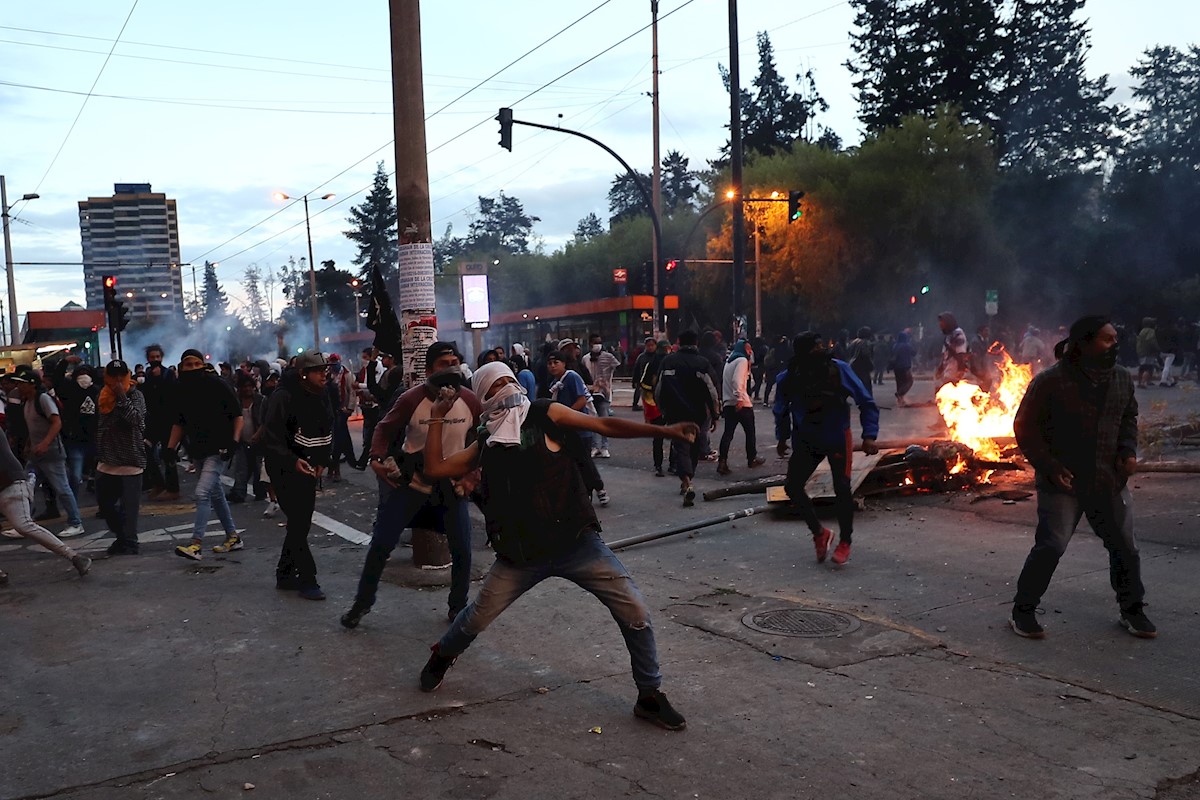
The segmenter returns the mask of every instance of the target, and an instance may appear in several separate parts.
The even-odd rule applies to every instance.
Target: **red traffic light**
[[[678,264],[678,260],[670,260],[666,262],[665,268],[667,272],[672,272],[677,268]]]
[[[913,296],[910,296],[910,304],[915,305],[917,302],[917,298],[915,295],[911,295]]]
[[[117,277],[109,275],[111,276],[104,276],[103,281],[104,288],[109,289],[114,289],[117,284]]]

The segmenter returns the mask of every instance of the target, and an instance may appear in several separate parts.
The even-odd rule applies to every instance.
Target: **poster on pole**
[[[434,264],[432,243],[426,242],[399,245],[399,291],[398,295],[403,347],[403,370],[405,385],[409,387],[423,383],[425,378],[424,355],[429,346],[437,340],[437,325],[434,283]]]

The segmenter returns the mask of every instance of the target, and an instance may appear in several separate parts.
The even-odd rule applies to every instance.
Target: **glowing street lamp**
[[[320,350],[320,343],[315,266],[313,255],[310,219],[308,205],[308,194],[304,194],[302,198],[304,206],[309,259],[309,270],[311,302],[311,311],[313,331],[314,350]],[[295,199],[282,191],[278,191],[272,194],[275,200],[280,201]],[[334,198],[336,194],[328,193],[318,199],[327,200]]]

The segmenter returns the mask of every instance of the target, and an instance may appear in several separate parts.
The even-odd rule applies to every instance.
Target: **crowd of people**
[[[610,458],[609,438],[650,439],[655,476],[676,475],[685,507],[694,505],[696,465],[712,457],[719,475],[731,474],[730,453],[737,428],[743,428],[747,468],[759,467],[753,403],[760,397],[773,409],[777,454],[788,459],[786,492],[810,532],[817,562],[848,563],[853,541],[852,453],[878,453],[879,409],[872,392],[888,368],[896,373],[896,399],[903,405],[917,355],[906,331],[882,340],[863,327],[853,341],[809,331],[773,342],[739,339],[727,348],[718,332],[682,331],[675,341],[647,339],[631,368],[635,402],[643,423],[612,415],[614,372],[624,364],[600,336],[548,342],[532,357],[521,344],[484,351],[470,370],[453,342],[433,342],[424,355],[426,382],[406,389],[392,356],[367,348],[354,372],[336,356],[311,351],[285,361],[213,366],[198,349],[184,349],[177,366],[163,366],[164,349],[153,344],[141,371],[115,359],[99,373],[76,359],[65,359],[43,374],[22,366],[0,378],[7,399],[6,438],[0,448],[0,505],[15,535],[31,538],[87,575],[92,563],[61,540],[83,532],[78,496],[92,480],[101,515],[114,537],[109,556],[137,555],[141,501],[179,500],[178,452],[183,448],[196,479],[192,538],[173,550],[180,557],[200,561],[210,517],[215,513],[225,535],[212,550],[224,554],[246,546],[231,509],[252,493],[286,516],[286,531],[275,570],[276,588],[309,600],[325,600],[308,538],[322,478],[340,479],[339,465],[373,470],[380,492],[355,599],[339,621],[348,629],[358,628],[375,603],[382,572],[404,528],[420,525],[446,534],[452,559],[446,633],[432,647],[418,683],[433,692],[477,636],[521,595],[550,576],[581,585],[608,607],[627,644],[637,696],[633,713],[670,731],[687,726],[661,690],[662,680],[648,606],[625,567],[604,542],[594,505],[610,503],[596,460]],[[1010,625],[1023,638],[1045,637],[1035,611],[1076,526],[1085,514],[1108,549],[1121,624],[1138,637],[1157,634],[1146,615],[1127,481],[1136,468],[1137,405],[1129,372],[1118,367],[1119,333],[1106,318],[1086,317],[1073,324],[1029,389],[1017,417],[1016,439],[1037,473],[1039,520],[1035,541],[1017,585]],[[987,389],[992,338],[983,326],[969,339],[950,312],[939,315],[938,381],[974,380]],[[471,501],[483,510],[489,543],[498,557],[471,599]],[[838,533],[822,524],[804,487],[820,462],[830,462]],[[59,537],[37,524],[59,508],[68,521]],[[358,456],[347,422],[357,407],[365,422]],[[37,481],[47,489],[47,509],[35,518],[31,511]],[[862,440],[855,446],[849,403],[858,407]],[[707,438],[723,419],[726,427],[714,454]],[[221,486],[226,471],[234,476],[228,495]]]

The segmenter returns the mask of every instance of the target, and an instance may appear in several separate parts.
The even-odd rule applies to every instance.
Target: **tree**
[[[857,12],[851,46],[856,56],[845,64],[859,78],[855,81],[860,107],[859,117],[870,133],[898,125],[903,116],[914,114],[930,117],[939,107],[954,106],[968,123],[983,123],[995,127],[999,118],[999,73],[1003,31],[999,11],[1002,0],[849,0]]]
[[[369,279],[372,264],[380,264],[386,279],[396,276],[399,256],[397,210],[383,160],[377,163],[372,187],[360,205],[352,207],[347,221],[353,226],[343,234],[357,245],[357,252],[351,263],[359,268],[360,277]]]
[[[262,277],[261,271],[257,264],[252,264],[245,269],[242,285],[246,298],[246,306],[249,326],[253,328],[258,326],[267,320],[267,313],[264,304],[263,291],[261,287]]]
[[[790,152],[796,142],[806,140],[808,124],[816,112],[827,110],[827,104],[815,91],[815,83],[811,71],[805,76],[797,76],[800,82],[807,81],[811,92],[806,95],[789,89],[775,62],[773,48],[767,32],[759,32],[758,37],[759,70],[752,82],[753,91],[741,89],[739,93],[743,135],[742,142],[744,150],[768,156],[780,151]],[[726,91],[731,91],[729,71],[722,66],[718,66]],[[728,141],[721,151],[723,158],[728,159],[729,147]]]
[[[202,296],[203,318],[207,320],[224,318],[228,316],[228,299],[221,287],[216,275],[216,264],[205,260]]]
[[[447,267],[464,254],[467,248],[467,242],[465,238],[453,236],[453,223],[448,223],[442,236],[433,242],[435,273],[439,275],[444,273]]]
[[[649,216],[647,202],[644,195],[631,174],[627,172],[623,172],[614,176],[608,195],[610,215],[609,221],[610,227],[615,224],[639,216]],[[648,190],[651,185],[652,177],[638,170],[637,177]]]
[[[282,292],[292,307],[298,307],[300,304],[298,300],[300,289],[307,284],[308,276],[307,260],[302,256],[298,261],[290,255],[288,261],[279,267],[277,274]]]
[[[593,212],[591,212],[579,221],[574,233],[574,240],[578,243],[583,243],[588,241],[603,234],[604,230],[599,217]]]
[[[1130,72],[1139,82],[1133,95],[1142,105],[1134,115],[1130,128],[1133,138],[1125,159],[1126,168],[1175,175],[1195,174],[1200,168],[1200,46],[1193,45],[1186,52],[1173,47],[1158,46],[1147,51],[1143,59]]]
[[[673,150],[668,152],[661,164],[663,212],[669,215],[691,206],[699,190],[696,174],[689,169],[689,159],[677,151]]]
[[[498,199],[479,196],[479,211],[473,218],[469,228],[467,242],[469,248],[504,252],[510,254],[528,254],[533,225],[540,221],[539,217],[528,215],[517,198],[501,193]]]

